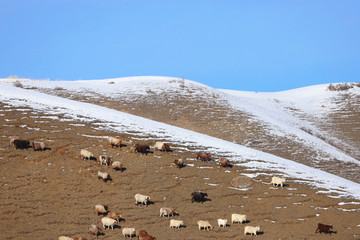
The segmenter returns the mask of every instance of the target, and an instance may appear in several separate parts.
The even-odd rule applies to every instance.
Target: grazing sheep
[[[286,180],[285,178],[275,177],[276,176],[272,177],[271,185],[272,183],[275,187],[275,185],[281,185],[279,186],[283,187]]]
[[[170,221],[170,226],[168,227],[173,228],[177,228],[177,229],[181,227],[182,226],[184,226],[184,221],[180,220],[176,220],[172,219]]]
[[[145,195],[139,194],[135,194],[135,204],[137,205],[139,203],[147,205],[149,200],[150,200],[150,197]]]
[[[11,136],[10,139],[10,145],[13,145],[14,144],[14,140],[25,140],[20,137],[16,136]]]
[[[34,150],[34,151],[38,150],[41,151],[45,151],[47,149],[47,145],[46,143],[33,141],[32,143],[32,147]]]
[[[224,229],[227,225],[227,219],[217,219],[218,221],[218,226],[221,227],[221,225]]]
[[[105,230],[107,225],[108,229],[110,229],[110,225],[113,231],[113,228],[114,224],[118,221],[116,220],[108,217],[104,217],[101,219],[102,225],[103,223],[103,227]]]
[[[98,164],[100,165],[104,165],[108,166],[112,164],[111,156],[101,155],[100,155],[98,160]]]
[[[102,179],[105,183],[108,179],[109,180],[111,181],[112,180],[109,174],[104,172],[98,171],[98,179]]]
[[[209,229],[213,229],[213,228],[208,221],[199,220],[197,223],[198,223],[199,229],[200,231],[203,227],[203,229],[209,231]]]
[[[209,161],[210,158],[211,160],[212,155],[209,153],[200,152],[196,152],[196,155],[195,156],[197,160],[206,159],[204,160]]]
[[[230,167],[231,165],[230,166],[230,161],[229,160],[224,158],[220,158],[219,161],[220,166],[225,167]]]
[[[135,153],[139,153],[146,154],[147,156],[148,150],[150,150],[150,147],[148,145],[144,144],[137,144],[139,143],[135,144],[133,150],[134,148],[134,153],[137,152]]]
[[[122,140],[118,138],[113,137],[109,137],[108,140],[110,144],[111,147],[113,148],[113,147],[117,148],[118,146],[120,149],[123,144],[123,140]]]
[[[253,227],[251,226],[245,226],[244,233],[244,235],[247,235],[249,232],[252,236],[253,234],[256,235],[258,234],[256,233],[260,231],[260,226]]]
[[[58,237],[58,240],[75,240],[73,238],[65,236],[62,236]]]
[[[13,139],[13,143],[16,149],[25,149],[29,148],[30,144],[30,141],[26,140],[19,139],[15,139],[14,141]]]
[[[139,240],[156,240],[156,238],[150,235],[144,230],[136,230],[136,238],[137,236]]]
[[[324,232],[325,234],[330,233],[331,236],[332,231],[330,230],[334,228],[333,227],[332,225],[327,225],[320,223],[318,223],[318,226],[315,233],[320,232],[318,233]]]
[[[246,215],[238,214],[232,214],[231,217],[231,222],[234,223],[241,223],[241,224],[246,221],[247,221],[247,217]]]
[[[89,229],[90,233],[97,236],[98,238],[98,234],[99,235],[104,232],[103,231],[103,230],[95,225],[90,225]]]
[[[181,159],[176,159],[175,158],[174,163],[177,167],[177,168],[181,169],[180,168],[184,167],[184,162],[183,158],[179,158]]]
[[[122,229],[122,233],[125,238],[129,237],[128,236],[132,239],[133,235],[135,235],[135,228],[128,228],[126,227]]]
[[[167,217],[171,216],[169,215],[174,216],[175,214],[179,214],[178,213],[175,208],[162,207],[161,209],[160,207],[160,216],[158,217],[169,216]]]
[[[117,220],[119,222],[122,216],[120,213],[108,212],[107,217]]]
[[[162,151],[171,151],[171,149],[169,145],[163,142],[156,142],[154,146],[153,145],[154,149]]]
[[[199,202],[203,203],[205,201],[205,197],[209,196],[208,195],[207,193],[202,192],[198,191],[200,192],[195,192],[191,193],[192,198],[191,200],[192,204],[194,202]]]
[[[113,162],[111,166],[112,166],[113,169],[119,171],[117,170],[123,171],[122,164],[122,163],[118,161],[114,161],[116,162]]]
[[[82,159],[85,159],[90,160],[94,157],[93,153],[87,150],[83,149],[80,151],[80,155]]]
[[[97,214],[97,215],[102,214],[107,214],[108,212],[108,207],[100,204],[96,204],[98,205],[95,205],[95,210]]]

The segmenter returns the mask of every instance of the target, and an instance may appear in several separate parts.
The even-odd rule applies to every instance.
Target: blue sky
[[[15,75],[26,78],[59,80],[98,79],[134,76],[165,76],[182,77],[218,88],[252,91],[278,91],[316,84],[339,82],[360,82],[360,1],[306,0],[291,1],[251,0],[247,1],[237,0],[103,0],[0,0],[0,78]]]

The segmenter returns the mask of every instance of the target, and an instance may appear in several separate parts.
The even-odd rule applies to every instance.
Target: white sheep
[[[221,227],[221,225],[224,229],[227,225],[227,219],[217,219],[218,221],[218,226]]]
[[[122,164],[122,163],[118,161],[114,161],[116,162],[113,162],[111,166],[112,166],[113,169],[123,171]]]
[[[244,233],[244,235],[247,235],[249,232],[252,236],[253,234],[256,235],[258,234],[256,233],[260,231],[260,226],[253,227],[251,226],[245,226]]]
[[[210,230],[208,229],[213,229],[213,228],[209,222],[207,221],[200,220],[196,223],[198,223],[199,229],[200,231],[203,227],[204,231],[206,229],[208,231]]]
[[[109,174],[104,172],[98,171],[98,178],[103,180],[105,183],[107,180],[111,180],[111,178]]]
[[[62,236],[58,237],[58,240],[73,240],[73,238],[65,236]]]
[[[154,146],[153,147],[154,149],[162,151],[167,151],[171,150],[169,145],[163,142],[156,142]]]
[[[246,215],[238,214],[232,214],[231,217],[231,222],[234,223],[241,223],[241,224],[245,221],[247,220],[247,216]]]
[[[141,203],[147,205],[147,204],[150,199],[150,197],[145,195],[139,194],[135,194],[135,204]]]
[[[108,213],[107,206],[101,205],[102,204],[99,204],[95,205],[95,210],[98,215],[101,214],[106,214]]]
[[[104,217],[101,219],[102,225],[103,223],[103,228],[106,229],[105,227],[107,226],[109,230],[111,225],[112,231],[113,229],[114,224],[118,221],[116,220],[108,217]]]
[[[135,234],[136,230],[135,232],[135,228],[128,228],[126,227],[122,229],[122,233],[125,238],[129,237],[128,236],[132,239],[132,238]]]
[[[81,158],[84,159],[90,160],[94,157],[93,153],[87,150],[83,149],[80,151]]]
[[[275,177],[272,177],[271,185],[272,183],[275,187],[275,185],[281,185],[279,186],[283,187],[286,180],[285,178],[282,178],[274,176]]]
[[[177,228],[177,229],[181,227],[182,226],[184,226],[184,221],[182,220],[177,220],[171,219],[170,222],[170,226],[168,227],[173,228]]]
[[[113,137],[109,137],[108,140],[110,144],[111,147],[115,146],[115,148],[118,147],[122,148],[121,147],[123,142],[124,141],[118,138]]]

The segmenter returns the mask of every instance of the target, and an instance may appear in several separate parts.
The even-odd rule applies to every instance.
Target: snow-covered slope
[[[317,187],[328,189],[328,193],[335,193],[341,196],[350,196],[360,199],[360,184],[345,179],[318,169],[248,147],[203,134],[129,114],[112,109],[88,103],[71,100],[43,93],[33,90],[18,88],[6,83],[0,83],[0,100],[4,103],[14,106],[29,106],[40,111],[56,115],[64,115],[69,118],[75,118],[84,121],[100,121],[97,127],[114,131],[135,134],[140,138],[155,138],[181,144],[185,147],[200,148],[206,149],[219,156],[224,155],[241,165],[259,172],[266,171],[277,171],[288,177],[294,178],[311,184]],[[352,163],[358,166],[359,162],[355,159],[309,134],[299,132],[299,126],[311,127],[313,126],[305,126],[309,123],[299,121],[279,108],[277,104],[288,99],[285,93],[276,96],[279,102],[272,104],[274,97],[269,94],[263,94],[249,93],[247,97],[236,92],[216,90],[194,82],[171,78],[156,79],[142,78],[134,78],[130,79],[118,79],[93,81],[60,82],[40,81],[21,82],[23,86],[41,88],[51,88],[60,90],[69,89],[82,92],[86,91],[90,94],[96,93],[103,97],[110,97],[122,91],[130,98],[136,88],[141,94],[148,95],[154,93],[159,94],[170,91],[185,95],[189,94],[203,96],[203,94],[225,98],[237,108],[242,108],[257,118],[261,118],[266,122],[274,127],[274,134],[290,134],[319,151],[325,151],[330,155]],[[191,92],[181,91],[191,84]],[[296,108],[300,107],[297,101],[293,98]]]

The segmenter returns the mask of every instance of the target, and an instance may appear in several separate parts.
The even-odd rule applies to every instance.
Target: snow
[[[233,161],[237,161],[240,166],[247,167],[254,171],[276,171],[282,173],[282,176],[304,180],[310,180],[309,183],[315,187],[326,189],[321,191],[332,195],[337,193],[341,197],[352,197],[360,200],[360,184],[348,180],[332,174],[286,159],[241,145],[184,129],[111,109],[87,103],[75,101],[30,90],[15,87],[3,80],[0,84],[0,101],[15,107],[30,107],[36,110],[44,112],[61,121],[78,120],[84,122],[90,122],[97,121],[97,128],[116,132],[127,133],[143,138],[161,139],[168,142],[180,143],[185,147],[194,147],[207,149],[217,155],[226,154]],[[120,91],[129,91],[137,87],[144,94],[148,94],[148,90],[159,92],[164,91],[171,91],[172,87],[165,83],[192,85],[201,91],[207,91],[212,94],[224,94],[235,107],[243,109],[273,125],[278,134],[285,134],[294,133],[305,142],[320,151],[324,149],[339,159],[360,164],[358,161],[332,147],[325,142],[305,132],[299,131],[299,124],[317,131],[309,123],[297,120],[290,114],[284,114],[284,110],[280,112],[278,103],[286,99],[293,98],[293,94],[289,91],[276,95],[278,100],[274,102],[274,95],[270,93],[247,93],[224,90],[219,91],[194,82],[165,77],[160,80],[156,77],[150,78],[139,77],[135,78],[100,80],[66,82],[36,81],[20,82],[24,85],[28,83],[40,88],[50,86],[76,90],[81,88],[110,95]],[[293,90],[297,91],[300,99],[307,96],[299,94],[306,92],[308,96],[319,96],[318,91],[324,91],[324,86],[319,85],[314,91]],[[318,111],[320,105],[325,98],[318,99],[312,98],[315,103],[312,111]],[[292,99],[295,106],[301,108],[298,99]],[[334,93],[328,92],[329,98]],[[121,85],[121,89],[113,86]],[[302,104],[309,104],[303,100]],[[111,81],[116,84],[107,84]]]

